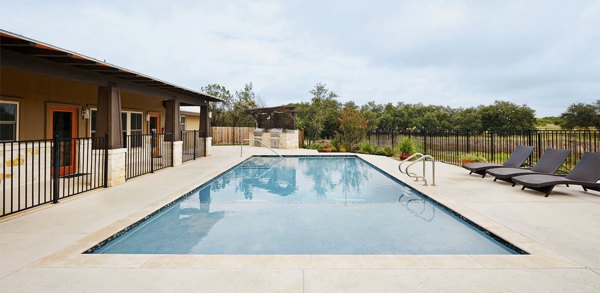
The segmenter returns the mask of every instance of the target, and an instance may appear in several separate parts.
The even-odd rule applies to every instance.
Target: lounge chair
[[[600,178],[600,153],[585,152],[581,158],[581,159],[569,174],[563,177],[559,176],[540,174],[536,174],[517,176],[512,178],[513,182],[523,185],[522,190],[527,188],[546,193],[547,198],[555,186],[560,184],[573,185],[581,185],[586,192],[589,189],[600,191],[600,183],[597,183]]]
[[[571,150],[553,149],[545,149],[545,151],[540,158],[537,164],[531,168],[508,168],[504,167],[487,170],[486,173],[495,177],[494,182],[498,179],[508,182],[512,182],[511,178],[516,176],[530,174],[545,174],[552,175],[557,171],[566,159]]]
[[[483,179],[486,175],[486,171],[490,169],[504,167],[513,167],[517,168],[522,166],[527,158],[531,155],[534,147],[532,146],[524,146],[520,145],[516,147],[516,148],[508,159],[502,164],[477,162],[473,163],[468,163],[461,166],[470,171],[469,175],[470,174],[474,173],[482,175]]]

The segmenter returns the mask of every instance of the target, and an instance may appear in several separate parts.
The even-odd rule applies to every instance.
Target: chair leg
[[[497,178],[494,178],[493,182],[494,180],[494,182],[497,181]]]
[[[470,171],[469,175],[471,175],[473,172],[474,171]]]
[[[552,191],[554,187],[555,186],[551,186],[546,189],[546,193],[545,197],[548,197]]]
[[[486,173],[484,173],[483,175],[482,173],[482,178],[485,178],[486,177]]]
[[[588,191],[586,187],[584,186],[581,187],[584,189],[585,193],[586,192]]]
[[[521,190],[525,190],[526,187],[524,185],[521,189]]]
[[[512,186],[513,188],[516,184],[517,183],[512,183]]]
[[[569,184],[566,184],[566,187],[569,187]]]

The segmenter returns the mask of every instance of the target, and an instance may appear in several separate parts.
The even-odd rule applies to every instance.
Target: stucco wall
[[[78,136],[88,136],[89,122],[81,118],[81,108],[86,107],[95,108],[97,101],[98,89],[96,85],[79,82],[43,75],[31,73],[10,68],[2,67],[0,71],[0,95],[2,100],[19,101],[19,140],[50,138],[49,108],[55,106],[73,106],[78,108]],[[161,114],[161,127],[164,127],[165,119],[165,109],[163,105],[163,98],[121,91],[122,109],[127,110]],[[147,127],[147,122],[144,118],[144,131]]]

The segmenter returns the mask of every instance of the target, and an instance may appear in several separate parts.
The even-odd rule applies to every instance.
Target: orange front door
[[[76,173],[77,166],[76,143],[75,137],[77,136],[77,117],[78,109],[74,107],[54,107],[50,109],[50,133],[52,137],[59,136],[59,156],[60,176]]]

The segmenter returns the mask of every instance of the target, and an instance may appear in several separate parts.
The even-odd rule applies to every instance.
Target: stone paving
[[[436,164],[437,186],[425,186],[397,172],[398,161],[381,156],[359,155],[368,161],[480,225],[527,251],[531,255],[399,255],[377,256],[269,255],[82,255],[81,252],[253,154],[271,154],[267,148],[245,147],[241,157],[239,147],[224,146],[211,148],[211,156],[129,180],[126,184],[86,193],[63,201],[57,205],[47,205],[0,219],[0,292],[107,292],[167,292],[190,291],[217,292],[395,292],[403,291],[420,292],[450,291],[477,292],[600,292],[600,193],[587,193],[576,187],[559,187],[548,199],[539,193],[512,188],[506,183],[494,182],[489,178],[482,179],[452,165]],[[317,154],[310,150],[280,150],[284,154]]]

